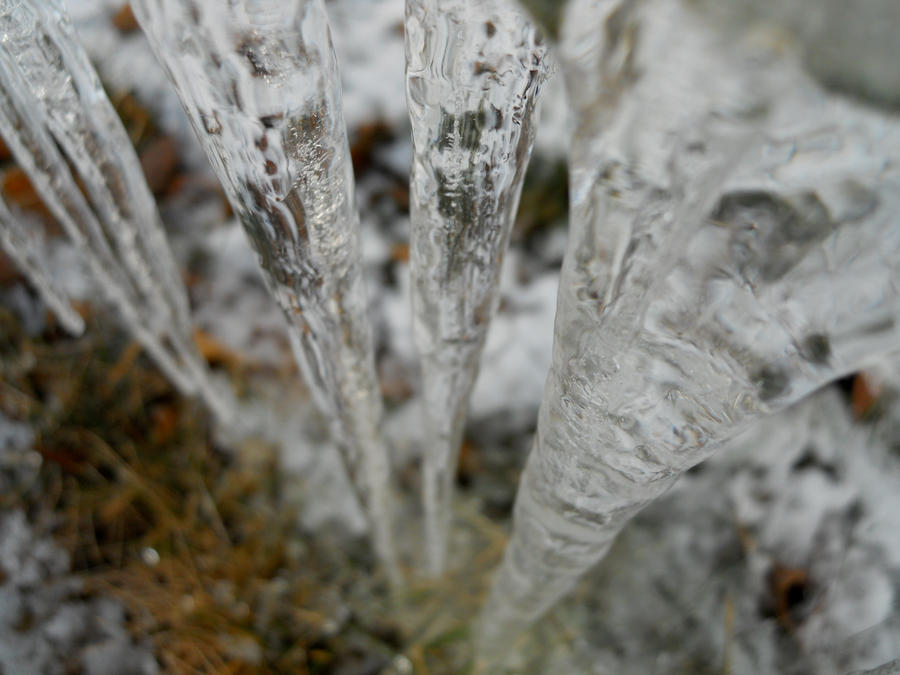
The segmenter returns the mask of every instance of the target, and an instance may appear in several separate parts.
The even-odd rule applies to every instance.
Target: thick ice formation
[[[173,383],[187,394],[197,393],[223,421],[230,417],[227,403],[209,381],[204,363],[193,345],[186,293],[167,243],[156,208],[127,135],[58,0],[3,0],[0,4],[0,133],[67,235],[79,249],[99,287],[116,308],[125,324]]]
[[[730,440],[717,454],[681,478],[674,488],[640,513],[620,534],[607,557],[576,586],[576,597],[562,603],[554,615],[516,642],[506,667],[511,672],[572,673],[614,673],[618,675],[657,673],[698,673],[843,675],[884,663],[900,652],[900,618],[896,611],[900,580],[896,572],[900,559],[900,455],[879,440],[879,429],[895,411],[864,422],[853,419],[849,403],[837,386],[828,386]]]
[[[194,128],[258,256],[270,289],[288,319],[296,359],[318,405],[332,420],[349,472],[368,510],[378,552],[389,568],[393,567],[388,488],[389,460],[380,431],[382,404],[376,376],[372,340],[359,251],[359,221],[354,201],[353,175],[341,105],[340,80],[322,0],[301,0],[224,3],[213,0],[137,0],[131,4],[160,61],[168,72]]]
[[[562,37],[562,65],[577,123],[570,154],[571,232],[559,293],[553,362],[542,405],[537,436],[518,490],[513,534],[486,608],[479,637],[484,656],[504,650],[513,634],[543,613],[605,554],[618,531],[637,512],[751,421],[785,406],[897,344],[900,297],[896,283],[900,262],[900,173],[891,159],[900,153],[900,120],[861,91],[855,101],[823,88],[829,79],[803,71],[791,34],[773,26],[770,17],[714,5],[705,9],[673,0],[633,3],[614,0],[571,1]]]
[[[546,50],[533,23],[512,0],[492,0],[475,3],[464,0],[406,0],[407,95],[415,150],[411,179],[411,271],[415,338],[422,364],[427,433],[423,464],[423,492],[428,571],[439,574],[444,566],[451,513],[452,485],[468,404],[490,320],[495,311],[500,267],[509,239],[534,138],[534,109],[540,86],[546,74]]]

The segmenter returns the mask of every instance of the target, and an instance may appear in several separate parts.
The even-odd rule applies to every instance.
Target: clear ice
[[[187,295],[168,245],[156,207],[128,137],[58,0],[0,0],[0,133],[71,241],[78,248],[89,270],[130,331],[168,377],[185,394],[198,394],[222,421],[230,418],[225,397],[210,384],[206,367],[193,344]],[[16,228],[30,227],[29,237],[37,236],[30,224],[13,220],[16,214],[4,213],[5,237],[19,260],[23,259]],[[67,323],[65,307],[44,292],[49,304]]]
[[[69,302],[65,292],[54,279],[45,253],[41,249],[40,224],[35,222],[22,213],[12,210],[0,197],[0,245],[6,252],[40,295],[45,304],[57,318],[64,329],[71,334],[77,336],[82,334],[85,328],[84,320]]]
[[[414,152],[411,180],[411,269],[414,334],[421,361],[427,433],[422,475],[428,572],[439,574],[444,568],[452,508],[452,487],[469,398],[473,387],[490,320],[496,308],[500,266],[507,247],[534,138],[535,104],[546,70],[546,50],[533,22],[513,0],[407,0],[405,27],[408,105],[412,124]]]
[[[483,614],[478,638],[483,659],[497,658],[521,630],[547,610],[605,555],[617,533],[640,509],[670,488],[682,472],[702,461],[750,423],[797,400],[828,381],[852,371],[898,344],[900,214],[900,121],[889,100],[900,52],[888,30],[874,44],[830,43],[832,67],[815,55],[827,34],[866,35],[859,27],[881,19],[896,27],[900,6],[888,0],[873,0],[853,16],[836,3],[803,1],[787,3],[571,0],[563,26],[560,61],[576,123],[570,150],[570,238],[560,284],[552,365],[544,395],[535,442],[519,486],[512,536]]]
[[[377,379],[360,253],[359,220],[355,205],[352,169],[340,95],[340,78],[322,0],[262,0],[224,3],[217,0],[137,0],[130,3],[157,56],[168,72],[194,129],[256,252],[270,289],[287,318],[292,347],[304,378],[318,406],[329,418],[351,478],[368,513],[377,552],[389,571],[395,570],[389,501],[389,457],[381,434],[382,402]]]

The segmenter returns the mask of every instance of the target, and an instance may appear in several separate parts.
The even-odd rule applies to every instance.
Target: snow
[[[378,118],[402,126],[408,124],[405,96],[403,26],[404,0],[336,0],[327,5],[335,45],[341,66],[343,89],[344,114],[349,129]]]
[[[149,647],[135,644],[125,628],[124,611],[119,603],[103,598],[80,599],[82,584],[77,577],[68,574],[69,562],[67,554],[48,537],[33,530],[20,510],[0,514],[0,567],[4,580],[0,585],[0,671],[20,675],[53,675],[79,669],[87,675],[106,675],[121,674],[150,675],[159,671]]]
[[[523,284],[511,278],[516,267],[515,255],[511,255],[506,265],[504,277],[501,281],[501,308],[493,322],[482,358],[481,372],[472,395],[471,414],[475,420],[512,410],[536,411],[541,399],[546,375],[550,365],[558,277],[556,273],[545,274]]]

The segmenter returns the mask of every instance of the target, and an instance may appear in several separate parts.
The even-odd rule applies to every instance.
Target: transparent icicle
[[[405,33],[407,68],[407,96],[413,132],[414,152],[411,181],[411,270],[415,337],[422,365],[427,432],[423,463],[423,493],[428,571],[438,575],[444,567],[451,512],[452,487],[467,407],[490,320],[495,310],[500,267],[510,235],[533,142],[535,104],[545,73],[545,49],[534,25],[514,0],[407,0]]]
[[[168,377],[184,394],[198,393],[221,421],[232,417],[223,396],[209,382],[207,370],[192,341],[187,296],[168,245],[155,205],[128,137],[58,0],[0,0],[0,132],[67,235],[81,252],[93,276],[128,328]]]
[[[258,256],[270,289],[288,318],[290,338],[299,366],[318,405],[330,418],[350,476],[368,512],[378,553],[390,571],[395,567],[389,511],[389,460],[381,432],[382,405],[375,369],[373,345],[361,264],[358,215],[355,208],[352,169],[340,95],[340,79],[322,0],[259,0],[242,2],[211,0],[137,0],[131,4],[160,61],[166,68],[194,128]]]
[[[68,333],[77,336],[82,334],[85,327],[84,320],[70,304],[65,293],[54,280],[51,272],[47,269],[48,265],[45,255],[40,249],[39,238],[32,229],[41,226],[28,219],[21,213],[13,213],[5,202],[0,197],[0,245],[12,259],[39,294],[46,305],[54,314]]]
[[[750,423],[797,400],[827,381],[858,369],[868,359],[897,348],[900,316],[900,166],[900,117],[857,92],[860,100],[837,96],[804,70],[795,54],[803,49],[766,17],[675,0],[571,0],[563,33],[561,62],[577,121],[570,154],[571,192],[570,240],[560,283],[552,365],[545,390],[534,447],[519,485],[512,536],[485,608],[478,637],[481,657],[491,661],[511,646],[513,637],[572,588],[580,576],[605,555],[617,533],[641,508],[670,488],[677,478]]]

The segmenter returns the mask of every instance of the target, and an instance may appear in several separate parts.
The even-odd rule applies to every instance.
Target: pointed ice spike
[[[198,393],[222,422],[232,417],[223,396],[209,383],[207,370],[192,341],[187,296],[134,150],[58,0],[0,0],[0,132],[61,226],[84,257],[90,271],[135,338],[142,344],[173,384],[186,394]]]
[[[3,49],[15,63],[42,114],[42,121],[67,158],[77,170],[93,207],[114,250],[127,264],[140,291],[163,313],[175,312],[183,330],[187,324],[187,300],[171,255],[168,251],[152,198],[129,140],[66,16],[58,0],[11,2],[7,0],[4,7]]]
[[[262,0],[251,3],[223,3],[217,0],[135,0],[131,5],[155,52],[169,74],[191,122],[257,254],[269,287],[288,319],[292,347],[313,397],[331,420],[349,472],[368,513],[377,552],[389,571],[395,571],[389,509],[389,459],[381,431],[382,403],[375,370],[373,344],[360,256],[359,221],[354,201],[353,177],[340,94],[340,79],[322,0]]]
[[[423,462],[423,486],[427,563],[431,574],[440,574],[444,568],[451,513],[452,488],[467,408],[490,320],[495,312],[500,265],[507,247],[534,138],[535,103],[546,72],[545,49],[534,25],[514,0],[406,0],[407,99],[412,125],[414,156],[411,179],[411,270],[415,337],[422,364],[425,409],[428,430]]]
[[[609,548],[618,532],[640,509],[671,487],[678,477],[760,416],[782,409],[828,381],[855,370],[875,356],[895,349],[900,335],[900,228],[900,169],[888,158],[900,156],[900,122],[895,113],[831,94],[817,83],[775,34],[687,3],[669,1],[571,0],[563,34],[561,59],[576,123],[571,155],[571,236],[560,283],[552,365],[543,400],[535,443],[520,483],[511,538],[482,617],[478,638],[482,660],[491,661],[510,648],[516,634],[550,608]]]
[[[60,290],[47,267],[47,261],[40,251],[32,228],[40,226],[30,221],[22,213],[13,213],[4,201],[0,197],[0,246],[6,251],[39,294],[46,305],[52,311],[66,331],[76,337],[84,332],[84,320],[71,306],[64,291]]]

